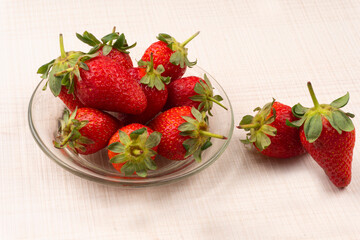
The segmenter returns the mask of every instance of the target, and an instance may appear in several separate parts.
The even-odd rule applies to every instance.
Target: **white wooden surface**
[[[66,50],[89,49],[74,37],[75,32],[91,31],[98,36],[106,35],[115,24],[120,32],[125,32],[129,42],[138,41],[138,46],[130,55],[139,61],[143,51],[154,39],[159,32],[170,33],[181,41],[200,29],[201,34],[188,45],[191,59],[198,58],[198,65],[210,72],[222,85],[229,95],[235,110],[235,121],[239,122],[242,116],[250,113],[253,108],[270,101],[272,97],[290,105],[300,102],[311,105],[305,83],[311,80],[321,102],[329,102],[350,90],[351,98],[346,110],[358,115],[353,122],[359,128],[360,110],[360,2],[355,0],[291,0],[145,1],[39,1],[9,1],[0,1],[0,70],[1,74],[0,101],[0,239],[360,239],[360,180],[359,143],[355,148],[353,166],[353,180],[349,187],[342,190],[336,189],[313,160],[308,156],[286,160],[267,159],[242,146],[239,140],[245,134],[237,129],[227,151],[208,169],[182,182],[160,187],[138,190],[124,190],[93,183],[68,173],[45,156],[31,136],[27,122],[27,106],[32,92],[39,80],[36,71],[39,66],[58,55],[58,33],[64,33]]]

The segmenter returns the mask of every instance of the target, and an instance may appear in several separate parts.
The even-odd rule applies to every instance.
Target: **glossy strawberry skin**
[[[181,116],[188,116],[194,118],[191,112],[192,107],[188,106],[182,106],[178,107],[172,108],[162,113],[153,119],[149,124],[152,129],[161,133],[162,135],[160,144],[158,146],[158,154],[171,160],[184,160],[185,158],[186,150],[183,145],[184,141],[190,137],[188,136],[181,136],[178,127],[186,121]]]
[[[320,136],[314,143],[309,143],[306,139],[303,127],[303,125],[300,129],[300,138],[302,143],[306,150],[321,167],[322,167],[326,174],[334,185],[340,188],[345,187],[350,184],[351,178],[351,167],[352,161],[353,151],[355,144],[355,130],[348,132],[343,131],[340,135],[330,124],[326,118],[322,117],[323,128]]]
[[[275,121],[270,124],[269,125],[277,129],[277,132],[275,136],[268,136],[271,140],[271,144],[265,149],[260,152],[267,156],[277,158],[288,158],[293,157],[304,154],[305,150],[301,143],[299,135],[299,129],[292,127],[286,126],[286,122],[287,118],[290,122],[297,120],[297,118],[293,116],[292,112],[291,107],[278,102],[274,102],[273,107],[276,111],[276,116]],[[267,117],[269,118],[273,115],[272,113]]]
[[[94,141],[94,143],[88,144],[85,146],[87,151],[83,152],[79,151],[80,154],[86,155],[90,154],[95,153],[107,146],[108,141],[118,128],[118,124],[116,120],[108,114],[96,109],[90,108],[78,108],[77,113],[75,119],[82,121],[86,120],[89,121],[84,127],[79,130],[82,136],[86,137]]]
[[[133,64],[131,59],[129,55],[130,54],[124,53],[114,48],[112,48],[112,49],[106,56],[112,59],[121,65],[125,68],[128,69],[133,67]],[[100,55],[103,55],[102,52],[103,47],[98,50],[98,51]]]
[[[80,101],[76,95],[70,94],[67,93],[68,90],[63,86],[61,89],[60,93],[58,96],[70,110],[70,111],[74,111],[76,107],[81,108],[86,106]]]
[[[166,102],[168,97],[168,92],[166,84],[164,90],[157,90],[156,87],[151,88],[148,86],[144,84],[140,83],[141,78],[146,74],[146,70],[143,68],[132,68],[128,70],[128,71],[135,81],[139,83],[142,89],[146,96],[148,104],[146,109],[141,114],[137,115],[129,115],[127,119],[127,121],[134,123],[134,122],[139,123],[145,123],[149,121],[150,120],[161,111],[164,106]]]
[[[198,95],[194,90],[195,85],[202,79],[198,77],[192,76],[187,77],[181,78],[171,82],[168,86],[168,90],[169,94],[165,109],[168,109],[179,106],[192,106],[196,108],[198,108],[200,102],[191,100],[190,97],[195,96],[193,95]]]
[[[171,50],[167,45],[167,43],[160,41],[159,41],[150,45],[146,50],[141,60],[146,61],[150,61],[150,56],[152,52],[153,54],[154,64],[154,68],[156,69],[158,65],[162,64],[165,69],[165,70],[161,75],[165,77],[171,77],[171,81],[181,78],[184,74],[186,70],[186,66],[182,68],[181,69],[180,65],[175,65],[170,62],[170,57],[175,52]]]
[[[145,127],[146,128],[149,135],[154,132],[152,129],[147,126],[138,123],[134,123],[125,126],[116,131],[112,137],[110,139],[108,145],[109,145],[116,142],[120,142],[119,136],[119,132],[120,130],[124,132],[129,135],[134,131]],[[123,163],[112,163],[113,167],[118,171],[121,172],[121,169],[125,162]],[[119,153],[115,153],[109,150],[108,151],[108,155],[109,159],[110,159],[117,155]],[[153,148],[151,148],[155,151],[157,151],[158,146],[157,148],[157,146]],[[152,159],[154,160],[155,159],[155,155]]]
[[[131,78],[126,69],[119,64],[107,57],[102,56],[98,56],[85,62],[89,68],[89,70],[80,69],[81,80],[77,80],[75,87],[77,96],[86,106],[103,110],[133,114],[139,114],[143,112],[147,105],[146,97],[139,84],[132,79]]]

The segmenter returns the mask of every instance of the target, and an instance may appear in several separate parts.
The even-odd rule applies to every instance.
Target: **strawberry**
[[[170,77],[172,81],[182,77],[186,70],[186,66],[191,67],[195,65],[197,61],[191,62],[187,59],[188,49],[184,47],[188,43],[201,32],[197,32],[191,37],[189,39],[182,43],[177,42],[174,38],[167,34],[161,33],[157,37],[160,41],[154,43],[149,46],[142,57],[141,61],[150,61],[150,56],[152,52],[154,55],[154,68],[158,68],[158,65],[162,65],[165,70],[161,76]]]
[[[155,132],[148,127],[141,124],[133,123],[122,128],[111,137],[108,148],[108,155],[112,164],[116,170],[123,173],[127,176],[135,173],[139,176],[146,177],[148,170],[156,170],[157,167],[154,161],[156,154],[157,146],[160,142],[161,136],[160,132]]]
[[[168,84],[171,78],[161,76],[161,74],[164,70],[160,64],[157,68],[158,69],[154,69],[152,55],[150,61],[150,62],[139,61],[139,66],[146,66],[144,67],[132,68],[128,70],[129,74],[139,83],[146,96],[148,104],[144,112],[138,115],[134,115],[128,116],[128,121],[132,122],[145,123],[153,118],[157,114],[161,111],[165,104],[167,100],[168,94],[167,86],[164,84]]]
[[[178,107],[172,108],[160,114],[151,121],[148,125],[155,131],[162,133],[161,141],[158,147],[158,153],[163,156],[171,160],[183,160],[193,155],[197,162],[201,161],[201,152],[211,146],[210,138],[213,137],[223,139],[227,139],[226,137],[208,132],[209,128],[207,121],[207,117],[204,112],[200,113],[196,108],[189,106]]]
[[[124,34],[119,35],[119,33],[115,32],[115,26],[112,33],[108,34],[99,40],[92,34],[86,31],[81,35],[76,33],[77,38],[83,42],[93,47],[89,52],[89,54],[97,53],[98,51],[99,55],[103,55],[108,57],[116,61],[126,68],[132,68],[133,64],[131,59],[127,50],[132,48],[136,46],[136,42],[130,46],[128,45]],[[114,45],[112,42],[115,40]]]
[[[249,132],[247,135],[246,140],[241,141],[246,144],[252,143],[258,151],[264,155],[277,158],[289,158],[303,154],[305,151],[300,141],[299,130],[295,128],[292,128],[286,125],[286,120],[293,121],[298,120],[293,115],[290,107],[281,103],[273,101],[268,103],[262,108],[257,108],[253,111],[259,111],[255,116],[247,115],[243,117],[238,127],[239,128]]]
[[[53,143],[56,148],[63,148],[68,147],[78,153],[85,155],[95,153],[104,148],[113,134],[118,128],[118,123],[112,116],[99,110],[90,108],[80,108],[75,110],[70,114],[68,110],[64,111],[63,119],[60,122],[60,134]]]
[[[137,82],[132,79],[126,69],[116,62],[105,56],[100,55],[85,62],[87,69],[80,68],[79,72],[81,77],[77,79],[75,87],[76,94],[83,103],[87,106],[103,110],[133,114],[139,114],[144,111],[147,105],[146,96]]]
[[[292,122],[287,121],[287,125],[300,128],[300,139],[303,145],[313,158],[323,169],[330,180],[335,186],[340,188],[345,187],[351,182],[351,168],[353,151],[355,144],[355,128],[350,117],[353,118],[353,114],[344,112],[340,109],[348,103],[349,99],[349,93],[335,100],[329,104],[319,104],[310,82],[307,85],[315,107],[309,108],[303,107],[300,103],[292,107],[293,114],[300,119]]]
[[[179,106],[192,106],[196,108],[200,111],[207,111],[212,117],[211,110],[214,102],[222,107],[227,110],[228,109],[219,102],[224,99],[219,95],[213,96],[213,88],[206,74],[204,74],[204,79],[194,76],[184,77],[171,82],[168,87],[169,94],[168,99],[166,105],[166,109],[168,109]]]
[[[51,91],[55,97],[59,97],[72,112],[76,107],[83,107],[84,105],[73,92],[74,91],[69,90],[69,86],[65,86],[69,80],[69,79],[74,77],[74,73],[70,73],[67,75],[61,76],[57,76],[56,73],[61,72],[69,68],[73,68],[77,65],[79,60],[86,55],[82,52],[76,51],[65,52],[64,47],[62,33],[59,37],[60,41],[60,48],[61,54],[58,58],[53,60],[48,63],[43,65],[38,69],[37,73],[42,74],[41,78],[47,79],[46,85],[44,86],[43,90],[46,90],[48,84]]]

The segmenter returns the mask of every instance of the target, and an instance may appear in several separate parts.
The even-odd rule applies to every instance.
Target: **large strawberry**
[[[57,148],[63,148],[68,147],[78,153],[85,155],[95,153],[107,146],[108,141],[118,128],[118,123],[112,116],[99,110],[90,108],[78,108],[70,114],[68,110],[64,111],[63,119],[60,122],[60,135],[55,140],[53,145]]]
[[[296,127],[300,127],[300,138],[303,145],[317,163],[322,167],[326,174],[334,185],[340,188],[345,187],[351,182],[351,168],[353,151],[355,144],[355,128],[350,118],[354,117],[354,114],[344,112],[340,109],[348,103],[349,99],[349,93],[335,100],[329,104],[319,104],[310,82],[307,85],[315,107],[309,108],[304,107],[300,104],[295,105],[292,109],[294,115],[300,119],[287,124]]]
[[[161,40],[150,45],[146,50],[141,60],[144,61],[150,61],[150,57],[152,52],[154,55],[154,66],[156,69],[159,65],[163,65],[165,71],[161,74],[166,77],[171,77],[171,80],[175,80],[182,77],[186,70],[186,66],[191,67],[195,65],[197,61],[191,62],[187,59],[188,49],[184,47],[189,42],[201,32],[197,32],[191,37],[189,39],[182,43],[177,42],[174,38],[167,34],[162,33],[158,35],[157,39]]]
[[[112,33],[108,34],[99,40],[92,34],[86,31],[81,35],[76,32],[76,36],[83,42],[93,47],[89,52],[90,55],[97,52],[101,55],[107,56],[112,59],[116,61],[126,68],[132,68],[133,64],[129,54],[128,50],[136,46],[136,42],[130,46],[128,45],[124,34],[119,35],[119,33],[115,32],[115,26]]]
[[[219,94],[214,96],[213,92],[213,88],[206,74],[204,74],[204,79],[194,76],[184,77],[171,82],[168,86],[169,96],[166,105],[166,109],[168,109],[179,106],[192,106],[196,108],[200,111],[207,111],[211,116],[211,110],[213,106],[213,103],[215,103],[227,110],[225,106],[220,103],[223,99]]]
[[[157,167],[154,161],[156,154],[157,146],[160,142],[161,136],[160,132],[155,132],[148,127],[140,124],[135,123],[123,127],[110,138],[108,149],[108,155],[112,164],[116,170],[123,173],[128,176],[133,174],[135,172],[138,176],[147,177],[147,170],[156,170]]]
[[[204,112],[200,113],[196,108],[189,106],[183,106],[172,108],[162,113],[153,119],[149,124],[152,129],[161,133],[162,134],[161,141],[158,147],[158,153],[163,156],[171,160],[183,160],[193,155],[195,160],[200,163],[202,151],[213,145],[210,141],[211,137],[223,139],[228,139],[224,136],[214,134],[209,132],[209,126],[207,122],[207,118]]]
[[[47,79],[47,82],[43,89],[46,90],[48,84],[51,91],[55,97],[59,97],[72,112],[76,107],[83,107],[84,105],[73,92],[68,86],[65,86],[70,79],[70,78],[74,78],[74,73],[70,73],[62,76],[57,76],[56,73],[61,72],[69,68],[75,67],[78,63],[79,59],[87,56],[83,52],[75,51],[65,52],[64,47],[62,33],[59,37],[60,41],[60,46],[61,56],[53,60],[48,63],[43,65],[38,69],[37,73],[42,74],[41,78]]]
[[[293,115],[290,107],[281,103],[273,101],[268,103],[262,108],[257,108],[253,111],[259,111],[255,116],[247,115],[243,117],[238,128],[248,131],[246,139],[241,141],[246,144],[251,143],[255,146],[258,151],[267,156],[278,158],[288,158],[300,155],[306,152],[300,141],[299,133],[298,129],[287,126],[286,121],[293,121],[298,120]]]
[[[139,61],[139,66],[143,66],[145,67],[132,68],[128,70],[129,74],[139,83],[146,96],[148,104],[144,112],[138,115],[132,115],[127,117],[128,121],[132,122],[145,123],[153,118],[157,114],[161,111],[165,104],[168,96],[168,92],[166,84],[168,84],[171,78],[161,76],[161,74],[164,70],[161,64],[154,70],[152,55],[150,61],[148,62]]]

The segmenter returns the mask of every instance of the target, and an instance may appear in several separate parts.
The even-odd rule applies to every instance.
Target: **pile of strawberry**
[[[170,160],[185,160],[192,155],[197,162],[201,161],[201,152],[211,146],[211,138],[227,139],[226,137],[209,132],[209,118],[213,104],[216,103],[226,109],[220,102],[222,98],[218,95],[213,96],[213,87],[205,74],[203,79],[195,76],[182,77],[188,67],[194,66],[196,62],[190,62],[187,57],[188,51],[185,45],[200,33],[198,32],[183,43],[178,42],[168,34],[158,34],[158,41],[150,45],[145,51],[137,67],[133,66],[128,50],[134,47],[136,43],[129,46],[124,35],[116,32],[114,27],[113,32],[98,40],[94,35],[86,31],[82,34],[75,34],[79,39],[92,47],[88,53],[77,51],[65,52],[61,33],[60,44],[61,56],[40,67],[38,71],[42,78],[47,80],[44,90],[49,87],[54,96],[60,98],[69,110],[65,110],[60,125],[59,133],[54,142],[55,148],[69,148],[77,153],[85,155],[96,153],[107,146],[109,159],[115,169],[127,175],[135,174],[146,178],[148,170],[153,170],[157,169],[155,156],[158,154]]]
[[[340,108],[344,107],[349,101],[349,93],[335,100],[329,104],[319,104],[310,82],[308,82],[308,88],[314,104],[312,108],[303,107],[300,103],[293,106],[292,108],[284,104],[274,101],[268,103],[262,108],[257,108],[253,111],[259,111],[255,116],[247,115],[243,117],[238,128],[248,131],[246,139],[241,141],[246,144],[252,143],[258,151],[267,156],[278,158],[288,158],[301,155],[308,152],[324,171],[334,185],[340,188],[345,187],[350,184],[351,178],[351,168],[353,151],[355,144],[355,128],[352,122],[353,114],[343,112]]]

